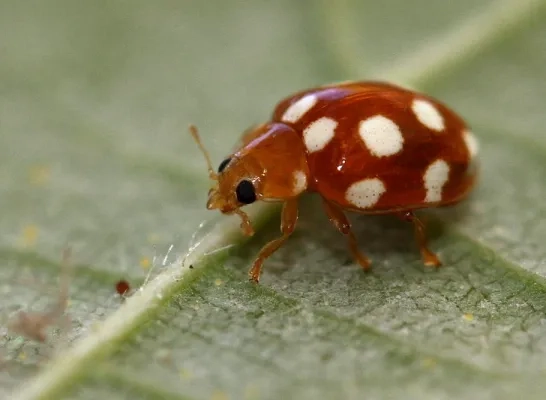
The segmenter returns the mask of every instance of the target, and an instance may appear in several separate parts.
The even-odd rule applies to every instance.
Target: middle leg
[[[351,228],[351,225],[342,209],[336,205],[323,198],[322,198],[324,209],[331,223],[343,234],[347,236],[349,247],[353,256],[365,272],[370,269],[371,262],[363,253],[359,251],[356,238]]]

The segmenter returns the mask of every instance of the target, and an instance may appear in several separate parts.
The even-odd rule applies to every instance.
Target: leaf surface
[[[546,363],[544,308],[546,304],[545,223],[546,169],[545,100],[546,2],[537,0],[436,2],[431,0],[368,2],[282,2],[88,2],[1,2],[0,11],[2,47],[0,111],[1,205],[5,211],[0,222],[1,302],[3,324],[20,309],[42,310],[56,297],[62,248],[68,243],[73,249],[74,271],[68,313],[72,320],[69,346],[58,338],[48,347],[3,331],[2,346],[5,360],[0,375],[0,389],[18,399],[56,398],[214,399],[431,398],[543,398]],[[372,273],[363,275],[350,257],[343,238],[330,226],[314,196],[305,196],[297,232],[267,263],[260,287],[246,282],[246,270],[264,242],[278,234],[278,211],[259,204],[252,212],[261,229],[248,243],[239,235],[237,219],[217,218],[183,266],[174,262],[185,253],[200,222],[213,217],[203,206],[208,184],[203,158],[186,132],[188,122],[197,123],[214,160],[218,163],[247,126],[265,119],[278,99],[295,90],[332,81],[380,77],[413,85],[445,101],[466,117],[481,142],[481,182],[469,201],[454,208],[422,213],[429,224],[431,243],[446,265],[436,272],[423,268],[409,227],[390,217],[352,217],[361,246],[375,263]],[[124,303],[115,296],[114,283],[123,277],[138,288],[152,265],[157,276]],[[204,259],[203,254],[233,243],[238,246]]]

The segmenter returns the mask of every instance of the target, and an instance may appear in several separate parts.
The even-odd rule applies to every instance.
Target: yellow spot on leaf
[[[140,261],[140,264],[141,268],[145,270],[149,268],[151,263],[149,258],[147,257],[142,257]]]
[[[29,181],[31,185],[42,186],[48,183],[51,174],[50,167],[46,166],[34,166],[30,168],[29,175]]]
[[[466,314],[463,314],[462,318],[467,321],[473,321],[474,319],[474,318],[473,314],[469,313],[464,313]]]
[[[436,359],[435,359],[431,357],[427,357],[422,360],[422,363],[423,367],[428,368],[433,368],[437,363]]]
[[[190,370],[185,368],[181,368],[180,371],[180,377],[185,380],[189,380],[192,379],[193,375],[191,371]]]
[[[256,386],[252,385],[247,385],[244,390],[244,400],[254,400],[259,398],[259,394],[258,389]]]
[[[214,283],[215,283],[216,286],[221,286],[223,283],[224,282],[220,279],[216,279]]]
[[[31,247],[35,245],[37,239],[38,233],[38,227],[34,225],[29,225],[25,227],[24,228],[22,234],[21,241],[23,246],[26,247]]]
[[[227,400],[229,399],[228,395],[224,392],[220,391],[216,391],[212,394],[211,399],[212,400]]]

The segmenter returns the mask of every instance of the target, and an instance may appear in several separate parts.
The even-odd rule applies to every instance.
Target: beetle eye
[[[220,173],[224,170],[231,160],[231,158],[226,158],[228,159],[223,160],[220,164],[218,168],[218,173]]]
[[[241,203],[246,204],[250,204],[257,200],[256,199],[255,189],[252,183],[248,180],[243,180],[236,186],[236,194],[237,200]]]

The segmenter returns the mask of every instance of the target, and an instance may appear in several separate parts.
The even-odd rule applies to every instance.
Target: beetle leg
[[[415,235],[418,246],[422,256],[423,261],[425,266],[436,267],[441,266],[441,262],[435,253],[434,253],[428,248],[426,235],[425,232],[425,227],[422,221],[419,220],[412,211],[408,211],[399,213],[399,217],[406,221],[413,223],[414,227]]]
[[[356,238],[351,228],[351,225],[343,211],[337,206],[323,198],[322,198],[325,211],[331,223],[343,234],[347,236],[350,250],[356,260],[365,271],[369,270],[371,262],[363,253],[359,251]]]
[[[250,282],[251,281],[258,284],[263,263],[263,262],[277,250],[288,238],[294,231],[298,217],[298,198],[294,198],[286,201],[283,206],[281,217],[281,230],[282,236],[267,243],[260,251],[251,268],[248,273]]]

